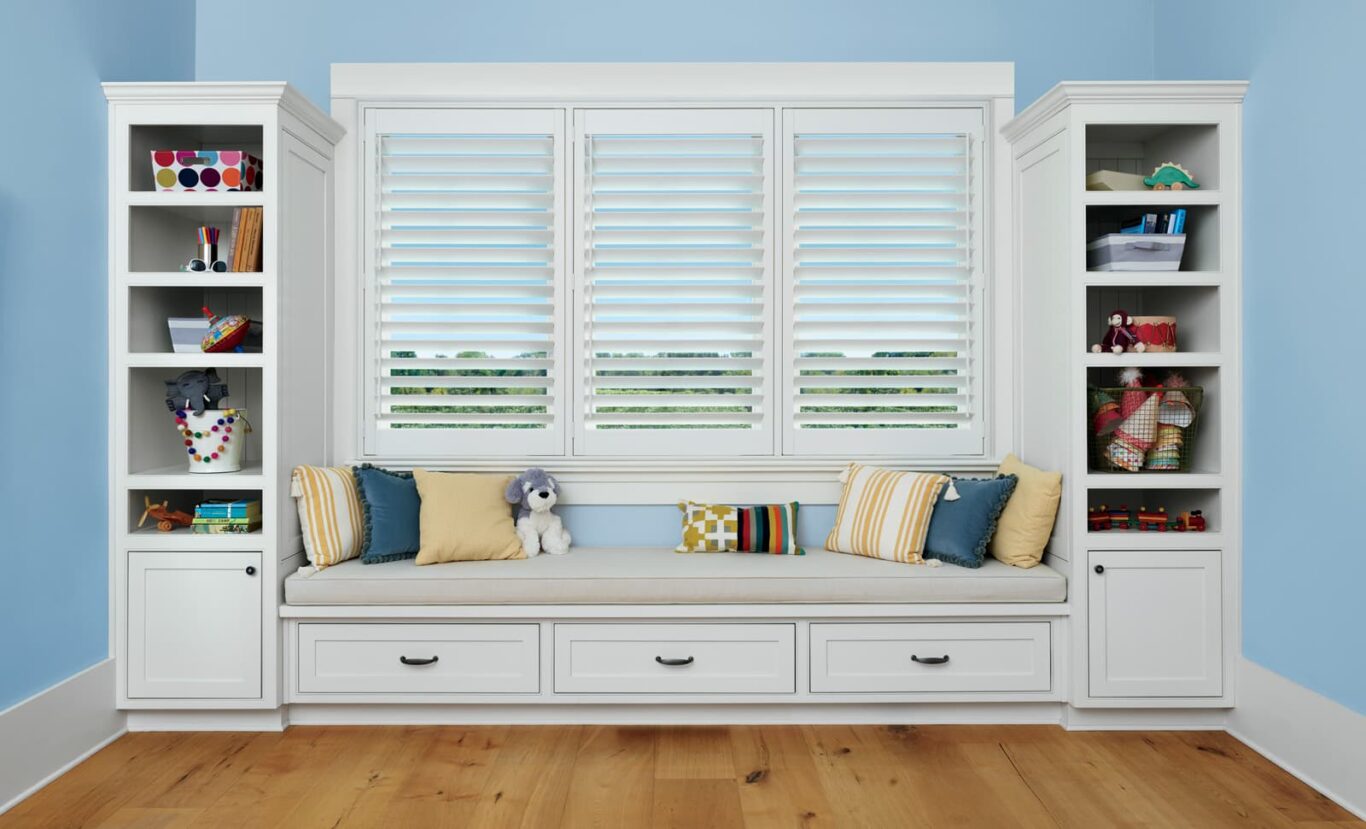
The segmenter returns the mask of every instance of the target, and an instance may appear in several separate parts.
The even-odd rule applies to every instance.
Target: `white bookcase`
[[[1228,707],[1235,703],[1235,660],[1240,650],[1241,411],[1241,105],[1245,82],[1098,82],[1059,84],[1003,128],[1014,158],[1015,255],[1020,266],[1020,452],[1030,463],[1064,471],[1065,491],[1048,562],[1070,576],[1071,703],[1079,708]],[[1135,366],[1159,382],[1174,368],[1205,392],[1187,471],[1099,472],[1091,448],[1090,387],[1119,385],[1117,372]],[[1185,255],[1178,271],[1089,271],[1085,244],[1133,214],[1177,209],[1188,210]],[[1100,342],[1110,310],[1177,317],[1178,353],[1091,354],[1090,344]],[[1100,506],[1203,511],[1207,532],[1090,531],[1087,508]],[[1085,177],[1100,168],[1146,174],[1167,160],[1179,163],[1194,174],[1199,190],[1087,191]]]
[[[292,466],[326,459],[334,146],[343,133],[339,126],[284,83],[105,83],[110,109],[109,127],[110,417],[111,648],[118,660],[118,706],[127,709],[276,709],[280,703],[280,583],[302,561],[302,547],[288,480]],[[187,370],[213,367],[230,388],[225,404],[245,410],[253,428],[241,472],[192,474],[164,401],[164,382]],[[263,159],[261,191],[171,192],[155,188],[150,151],[157,149],[242,149]],[[265,525],[257,534],[209,536],[137,526],[146,496],[192,513],[195,503],[207,497],[260,497]],[[225,247],[235,207],[263,207],[263,253],[260,273],[186,273],[179,268],[196,254],[196,226],[219,226]],[[205,304],[218,313],[246,313],[264,326],[260,353],[173,354],[166,318],[196,316]]]

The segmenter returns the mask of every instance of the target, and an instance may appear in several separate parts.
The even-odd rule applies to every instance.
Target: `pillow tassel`
[[[945,491],[944,498],[945,501],[954,501],[959,500],[960,496],[951,477]]]

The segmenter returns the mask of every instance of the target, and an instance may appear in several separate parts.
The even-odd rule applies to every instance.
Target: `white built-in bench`
[[[336,706],[364,704],[670,703],[1057,702],[1065,698],[1056,654],[1067,609],[1067,579],[1047,566],[1019,570],[991,559],[979,570],[908,565],[817,550],[800,557],[747,554],[679,554],[663,549],[575,549],[568,556],[512,561],[466,562],[418,567],[411,561],[366,565],[354,560],[317,572],[302,570],[286,579],[281,615],[287,620],[285,694],[295,721],[348,721]],[[402,721],[402,714],[378,715],[376,721]]]

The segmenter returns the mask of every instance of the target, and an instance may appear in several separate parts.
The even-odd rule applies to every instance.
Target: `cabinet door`
[[[262,619],[262,595],[261,554],[257,552],[225,553],[132,553],[128,556],[128,697],[137,698],[255,699],[261,697]]]
[[[1221,570],[1219,551],[1092,551],[1089,556],[1089,684],[1092,697],[1201,697],[1221,695],[1223,688]]]

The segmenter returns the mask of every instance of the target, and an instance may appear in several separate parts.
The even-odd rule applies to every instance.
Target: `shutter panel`
[[[766,110],[592,110],[576,112],[579,265],[581,340],[576,453],[684,455],[770,454],[774,451],[772,391],[771,294],[772,111]]]
[[[787,292],[788,314],[786,375],[790,420],[785,429],[789,454],[973,454],[982,452],[980,376],[981,356],[981,111],[908,109],[800,110],[785,111]]]
[[[561,381],[563,359],[559,327],[563,274],[559,229],[562,212],[563,112],[558,110],[434,110],[381,110],[368,126],[366,152],[373,188],[369,204],[371,246],[367,329],[370,339],[367,451],[381,454],[432,455],[562,454],[564,448]]]

